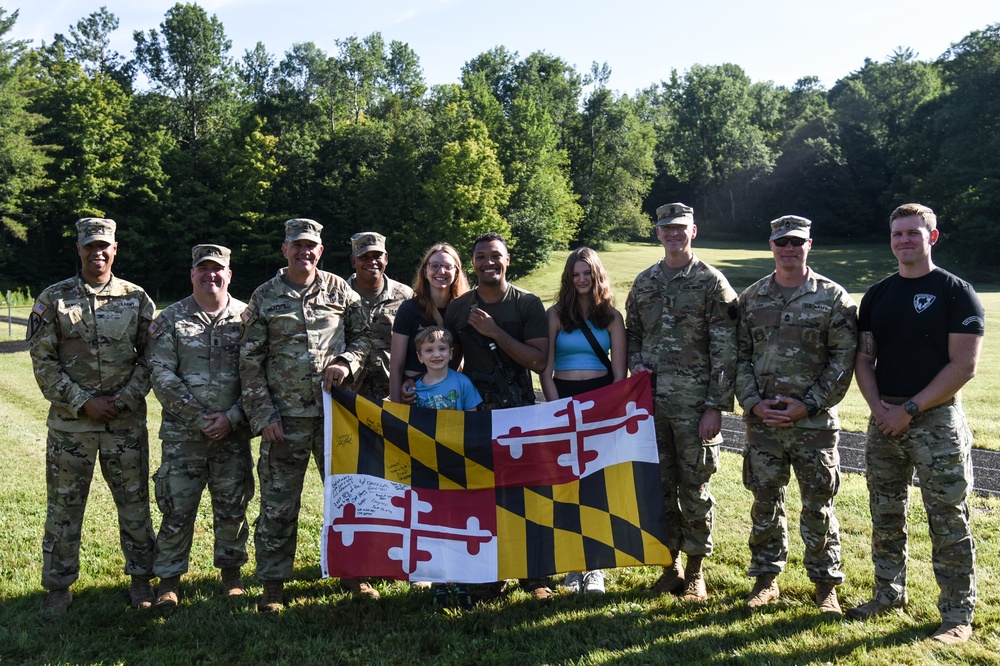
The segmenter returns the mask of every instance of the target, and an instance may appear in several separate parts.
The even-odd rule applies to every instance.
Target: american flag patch
[[[32,311],[40,316],[44,314],[47,309],[45,305],[38,301],[36,301],[32,307]]]
[[[148,328],[148,332],[150,335],[154,335],[158,330],[158,326],[156,321],[152,321],[154,322],[151,322]]]
[[[248,307],[241,313],[241,320],[245,325],[253,315],[253,311]]]

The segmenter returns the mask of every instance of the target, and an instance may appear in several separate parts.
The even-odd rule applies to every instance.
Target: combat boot
[[[684,578],[686,585],[683,600],[688,602],[703,603],[707,601],[707,590],[702,569],[703,556],[689,556],[687,562],[684,573]]]
[[[816,590],[815,597],[816,604],[821,613],[826,613],[838,615],[843,615],[836,590],[836,583],[830,582],[817,582],[815,586]]]
[[[780,595],[779,587],[776,582],[776,574],[763,574],[756,577],[755,584],[746,600],[747,606],[752,609],[759,608],[769,604],[778,599]]]
[[[178,605],[179,597],[179,583],[180,579],[179,575],[160,579],[159,592],[155,604],[157,608],[165,610],[174,608]]]
[[[137,609],[147,609],[151,608],[156,600],[153,590],[150,583],[151,576],[132,575],[129,593],[131,605]]]
[[[658,595],[666,593],[679,594],[683,592],[685,587],[685,582],[684,573],[681,567],[679,552],[671,551],[672,563],[671,567],[664,567],[664,572],[652,586],[647,590],[653,594]]]
[[[61,615],[66,613],[72,601],[72,594],[68,588],[49,591],[43,602],[42,608],[44,612],[54,615]]]
[[[268,580],[263,582],[264,588],[262,597],[258,604],[258,612],[263,613],[276,613],[283,610],[283,590],[284,580]]]
[[[945,622],[932,634],[931,639],[938,642],[949,645],[962,644],[966,643],[970,639],[972,632],[972,628],[970,624],[964,624]]]
[[[241,579],[240,571],[240,567],[225,567],[221,569],[222,586],[224,591],[224,596],[229,597],[236,597],[245,595],[246,591],[243,583]]]
[[[858,620],[865,620],[883,615],[888,613],[894,609],[905,607],[908,600],[905,591],[903,595],[892,602],[888,603],[884,603],[876,597],[854,608],[849,609],[846,613],[847,617]]]

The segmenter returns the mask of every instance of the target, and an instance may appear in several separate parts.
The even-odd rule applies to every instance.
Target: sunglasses
[[[809,239],[784,237],[772,241],[775,246],[780,247],[786,247],[790,243],[795,247],[800,247],[807,243]]]

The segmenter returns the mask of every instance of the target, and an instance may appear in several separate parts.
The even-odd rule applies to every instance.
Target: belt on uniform
[[[895,405],[901,405],[912,399],[912,396],[908,397],[891,396],[885,395],[880,395],[881,400],[887,403]],[[955,404],[955,396],[937,406],[950,406]]]

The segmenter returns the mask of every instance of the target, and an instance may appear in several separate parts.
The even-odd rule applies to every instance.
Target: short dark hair
[[[497,241],[503,244],[505,250],[509,250],[507,242],[503,236],[496,232],[487,232],[474,239],[472,249],[473,256],[479,243],[487,243]]]

